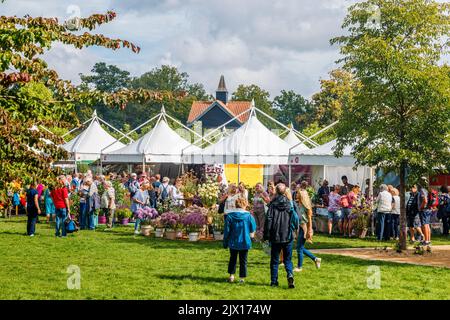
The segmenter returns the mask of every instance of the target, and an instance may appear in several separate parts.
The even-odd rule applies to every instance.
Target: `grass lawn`
[[[184,241],[173,241],[133,236],[131,227],[118,227],[108,233],[100,229],[96,231],[81,231],[64,239],[54,237],[54,230],[44,224],[38,224],[35,238],[25,237],[25,218],[21,217],[10,220],[0,218],[0,299],[274,299],[449,299],[450,269],[370,261],[332,255],[323,255],[322,269],[316,270],[311,260],[305,258],[304,272],[295,275],[297,288],[288,291],[284,269],[280,269],[280,288],[269,288],[269,258],[257,244],[249,253],[249,277],[244,285],[226,283],[228,254],[219,242],[207,242],[191,243]],[[310,248],[331,248],[389,246],[372,240],[346,239],[316,235],[314,244]],[[66,283],[69,276],[66,272],[69,265],[78,265],[81,271],[81,290],[68,290]],[[377,265],[381,270],[381,289],[367,289],[368,266]],[[444,238],[433,238],[433,244],[450,244]]]

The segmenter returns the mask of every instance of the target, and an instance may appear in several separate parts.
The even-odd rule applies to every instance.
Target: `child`
[[[228,268],[228,272],[230,275],[228,281],[233,283],[235,278],[234,275],[236,271],[237,257],[239,254],[240,271],[239,269],[240,283],[243,283],[247,275],[247,261],[248,251],[251,247],[251,234],[256,231],[256,222],[252,215],[246,209],[248,206],[248,200],[242,197],[237,197],[235,204],[236,208],[229,212],[225,218],[225,223],[223,245],[225,249],[230,248],[230,258]]]

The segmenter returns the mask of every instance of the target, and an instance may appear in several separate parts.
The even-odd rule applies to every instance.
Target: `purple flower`
[[[167,228],[174,228],[178,225],[180,221],[180,217],[179,214],[169,211],[170,212],[163,213],[161,216],[161,223]]]

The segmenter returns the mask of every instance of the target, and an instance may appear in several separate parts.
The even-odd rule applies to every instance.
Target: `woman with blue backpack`
[[[248,203],[247,199],[240,197],[235,202],[236,209],[227,213],[225,219],[225,223],[223,245],[225,249],[230,248],[230,258],[228,266],[228,272],[230,275],[228,279],[229,283],[234,282],[235,278],[237,259],[239,255],[239,262],[240,266],[239,271],[240,283],[244,283],[244,280],[247,276],[247,262],[248,252],[252,245],[251,236],[256,230],[256,223],[254,217],[247,211]]]

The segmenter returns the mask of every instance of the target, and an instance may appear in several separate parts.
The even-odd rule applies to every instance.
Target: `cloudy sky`
[[[0,6],[0,13],[6,15],[25,15],[55,17],[64,20],[74,15],[85,16],[113,9],[118,15],[116,20],[97,29],[99,33],[132,41],[141,47],[139,55],[127,50],[111,51],[101,48],[91,48],[80,51],[67,46],[57,45],[47,54],[50,66],[56,69],[62,77],[79,83],[79,73],[89,73],[95,62],[104,61],[130,71],[132,75],[138,75],[162,64],[171,64],[188,73],[192,82],[202,82],[209,93],[213,93],[217,86],[220,75],[224,73],[229,91],[233,91],[240,84],[256,84],[268,90],[273,97],[283,89],[292,89],[308,97],[319,89],[319,79],[327,77],[327,72],[336,67],[334,62],[338,57],[338,49],[329,45],[329,39],[342,33],[340,27],[347,8],[354,0],[158,0],[70,0],[8,0]]]

